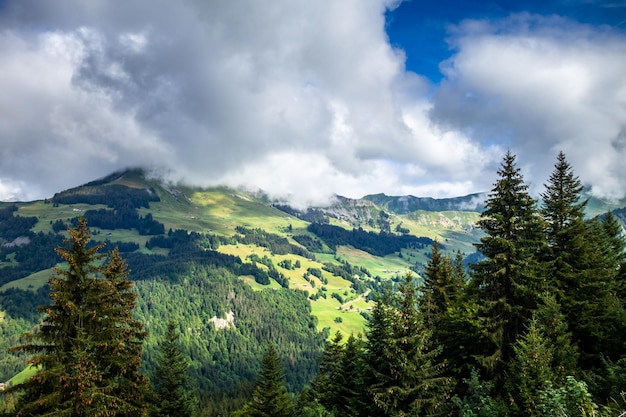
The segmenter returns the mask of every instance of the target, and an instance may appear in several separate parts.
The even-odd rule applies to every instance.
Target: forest
[[[420,278],[411,271],[368,288],[375,302],[363,334],[319,333],[306,292],[281,289],[255,291],[237,277],[242,260],[210,250],[225,241],[179,232],[149,239],[148,244],[168,249],[168,255],[121,254],[116,248],[104,254],[102,245],[93,242],[86,218],[78,219],[64,242],[52,252],[67,262],[68,268],[56,268],[48,283],[50,296],[39,309],[42,323],[34,330],[25,318],[10,323],[23,329],[27,335],[5,347],[26,358],[36,371],[24,382],[4,391],[0,408],[6,416],[66,415],[71,416],[451,416],[622,416],[626,409],[626,244],[623,225],[612,212],[587,220],[582,183],[561,152],[538,200],[530,195],[514,154],[506,152],[477,225],[485,233],[475,247],[482,256],[466,269],[462,253],[446,253],[442,243],[389,234],[388,245],[430,245],[430,256]],[[386,251],[374,233],[355,230],[340,232],[326,223],[308,230],[328,246],[348,244]],[[290,244],[262,231],[242,228],[233,239],[282,250]],[[367,272],[347,264],[343,268],[350,273]],[[129,280],[129,268],[146,273]],[[263,271],[272,270],[260,259]]]

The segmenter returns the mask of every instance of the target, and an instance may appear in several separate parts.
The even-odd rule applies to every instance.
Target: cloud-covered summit
[[[623,195],[626,174],[622,166],[626,137],[626,55],[624,34],[604,28],[581,25],[563,18],[519,14],[500,21],[467,21],[450,29],[451,57],[442,64],[443,80],[436,86],[423,76],[406,70],[404,52],[391,46],[385,31],[385,11],[398,5],[397,1],[324,0],[318,1],[213,1],[130,0],[123,2],[60,0],[7,0],[0,10],[0,52],[0,118],[0,200],[41,198],[124,167],[139,166],[168,172],[170,178],[198,185],[224,184],[257,186],[274,195],[290,195],[297,203],[319,203],[334,193],[355,197],[377,192],[445,197],[488,190],[505,149],[517,152],[530,182],[544,183],[559,149],[564,150],[581,178],[602,195]]]

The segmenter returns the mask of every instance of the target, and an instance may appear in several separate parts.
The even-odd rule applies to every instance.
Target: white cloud
[[[626,37],[622,34],[577,24],[563,19],[522,14],[497,23],[474,21],[467,22],[456,29],[453,43],[458,52],[443,66],[447,78],[438,92],[432,114],[439,122],[459,131],[466,132],[474,140],[481,143],[502,142],[518,154],[520,164],[527,165],[528,179],[537,189],[545,182],[556,161],[556,152],[563,150],[579,176],[600,196],[623,197],[626,191],[626,172],[623,168],[626,150],[623,146],[626,128],[626,50]]]
[[[53,4],[45,0],[9,0],[0,16],[0,52],[4,59],[0,71],[0,134],[4,143],[0,155],[0,177],[6,194],[43,197],[130,165],[165,169],[175,178],[202,185],[223,182],[261,187],[274,195],[289,194],[298,202],[319,202],[336,192],[352,197],[378,192],[445,197],[490,189],[501,156],[507,147],[517,152],[537,185],[545,181],[557,150],[563,149],[581,176],[600,194],[622,193],[625,175],[620,165],[626,151],[624,38],[560,19],[521,15],[502,22],[466,22],[453,33],[455,52],[444,68],[446,76],[433,99],[433,86],[421,76],[405,71],[403,53],[390,47],[384,28],[384,9],[397,6],[398,1],[322,0],[313,2],[300,0],[218,2],[155,0],[130,0],[120,3],[59,0]]]
[[[354,197],[373,192],[418,189],[434,181],[443,183],[439,190],[469,191],[477,185],[466,178],[481,171],[490,157],[459,132],[446,132],[430,124],[426,112],[428,83],[417,75],[404,72],[404,54],[390,47],[384,29],[384,11],[397,5],[399,1],[277,1],[270,4],[248,1],[222,3],[198,1],[184,2],[133,0],[119,4],[62,0],[54,5],[42,0],[8,1],[4,18],[7,30],[0,35],[0,51],[12,65],[4,65],[0,90],[11,87],[15,116],[1,133],[14,142],[4,150],[0,176],[23,180],[24,188],[51,193],[128,165],[163,165],[174,177],[200,185],[219,181],[258,185],[275,194],[288,193],[300,201],[319,201],[337,191]],[[33,27],[47,27],[33,36]]]

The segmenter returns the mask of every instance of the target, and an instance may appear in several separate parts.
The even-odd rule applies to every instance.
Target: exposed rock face
[[[234,317],[234,313],[231,311],[226,314],[226,318],[219,318],[215,316],[208,320],[213,323],[217,331],[218,330],[225,329],[231,326],[235,328]]]

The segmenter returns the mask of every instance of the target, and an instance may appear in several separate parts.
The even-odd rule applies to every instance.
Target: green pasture
[[[374,276],[379,276],[382,278],[392,278],[399,274],[404,274],[409,268],[410,264],[405,260],[395,255],[389,255],[385,257],[379,257],[372,255],[367,252],[348,246],[339,246],[337,249],[337,257],[347,261],[351,264],[364,267]]]
[[[320,298],[314,301],[311,301],[312,313],[318,320],[318,331],[326,328],[330,328],[330,332],[331,338],[338,330],[347,336],[351,334],[364,334],[366,321],[356,310],[352,311],[339,310],[340,305],[337,300],[328,296],[328,299]],[[337,318],[341,318],[341,322],[336,321]]]
[[[15,288],[27,291],[35,291],[47,283],[49,279],[53,274],[52,269],[47,269],[45,270],[39,271],[28,276],[5,284],[0,287],[0,291],[4,291],[13,288]]]
[[[38,367],[28,366],[26,368],[14,376],[7,382],[10,387],[16,385],[21,384],[31,377],[35,375],[38,371]]]
[[[214,189],[202,191],[196,191],[190,196],[190,200],[193,205],[199,208],[199,214],[203,220],[212,225],[215,230],[225,234],[232,234],[236,226],[242,226],[250,228],[261,228],[270,233],[285,235],[289,226],[296,227],[306,227],[306,223],[271,206],[260,202],[256,199],[240,191],[220,187]]]

